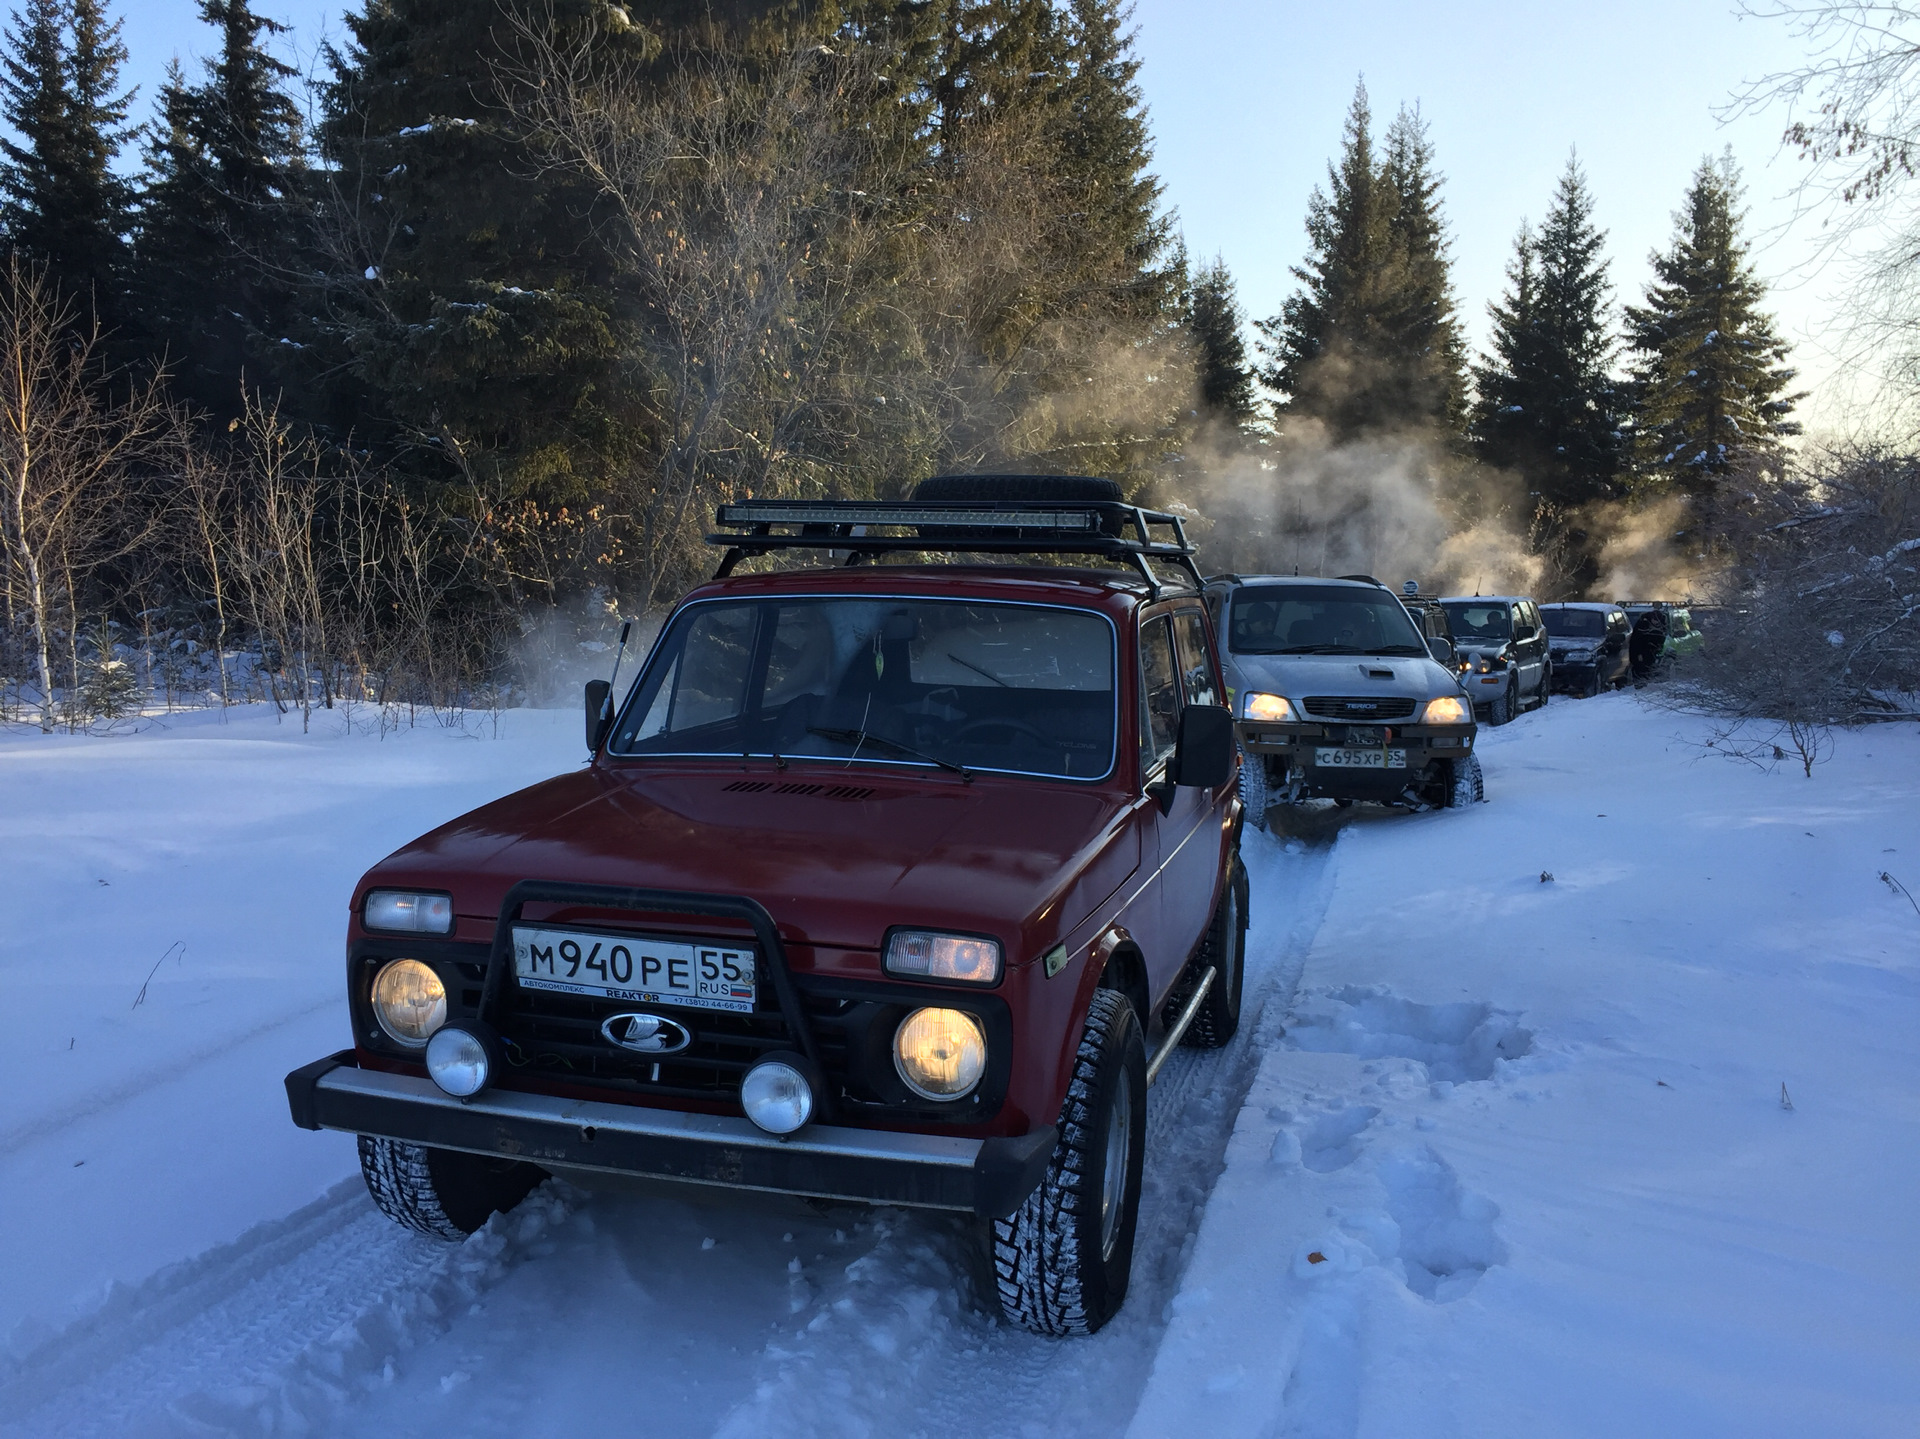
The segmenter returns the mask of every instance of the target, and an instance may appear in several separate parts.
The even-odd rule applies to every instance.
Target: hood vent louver
[[[816,783],[787,782],[776,785],[771,781],[740,780],[723,787],[723,793],[764,793],[771,790],[772,794],[854,801],[868,799],[879,792],[874,788],[850,785],[827,785]]]

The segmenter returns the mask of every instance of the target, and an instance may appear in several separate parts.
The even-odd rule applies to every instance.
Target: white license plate
[[[1317,748],[1315,752],[1316,765],[1323,767],[1364,768],[1407,768],[1407,758],[1405,749],[1350,748]]]
[[[515,927],[513,934],[515,973],[521,987],[639,1002],[739,1012],[752,1012],[756,997],[756,951],[748,948],[566,930]]]

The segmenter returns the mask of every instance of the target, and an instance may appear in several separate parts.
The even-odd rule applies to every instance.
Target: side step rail
[[[1147,1067],[1146,1078],[1147,1085],[1151,1086],[1190,1026],[1217,977],[1217,968],[1209,967],[1201,976],[1192,994],[1151,1058]]]

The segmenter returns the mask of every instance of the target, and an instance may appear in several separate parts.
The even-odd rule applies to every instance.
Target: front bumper
[[[1243,720],[1236,727],[1243,750],[1249,755],[1272,756],[1285,763],[1289,783],[1297,783],[1301,794],[1335,798],[1396,799],[1408,788],[1431,780],[1435,762],[1464,758],[1472,753],[1477,735],[1476,725],[1375,727],[1326,722],[1280,724]],[[1408,765],[1397,769],[1320,766],[1315,753],[1319,748],[1404,749]]]
[[[742,1189],[957,1211],[993,1218],[1008,1217],[1039,1184],[1057,1142],[1053,1125],[1021,1137],[984,1139],[814,1125],[784,1139],[763,1132],[746,1119],[497,1090],[464,1102],[445,1094],[427,1078],[358,1068],[350,1050],[289,1073],[285,1081],[293,1122],[304,1129],[330,1129],[479,1154],[523,1160],[548,1168],[601,1171]]]

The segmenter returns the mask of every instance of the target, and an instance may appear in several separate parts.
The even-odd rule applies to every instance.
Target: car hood
[[[1272,656],[1237,654],[1229,656],[1237,691],[1267,691],[1298,700],[1310,695],[1407,697],[1424,700],[1458,692],[1456,675],[1428,657],[1404,656],[1373,658],[1351,656],[1299,655]]]
[[[1140,846],[1128,795],[1112,791],[980,776],[974,783],[920,776],[908,780],[870,770],[758,764],[752,767],[593,766],[504,797],[430,833],[381,862],[361,884],[446,888],[462,918],[492,921],[511,885],[529,879],[745,895],[766,907],[789,942],[873,950],[893,924],[982,932],[1001,936],[1014,962],[1035,952],[1028,946],[1066,934],[1138,867]]]

